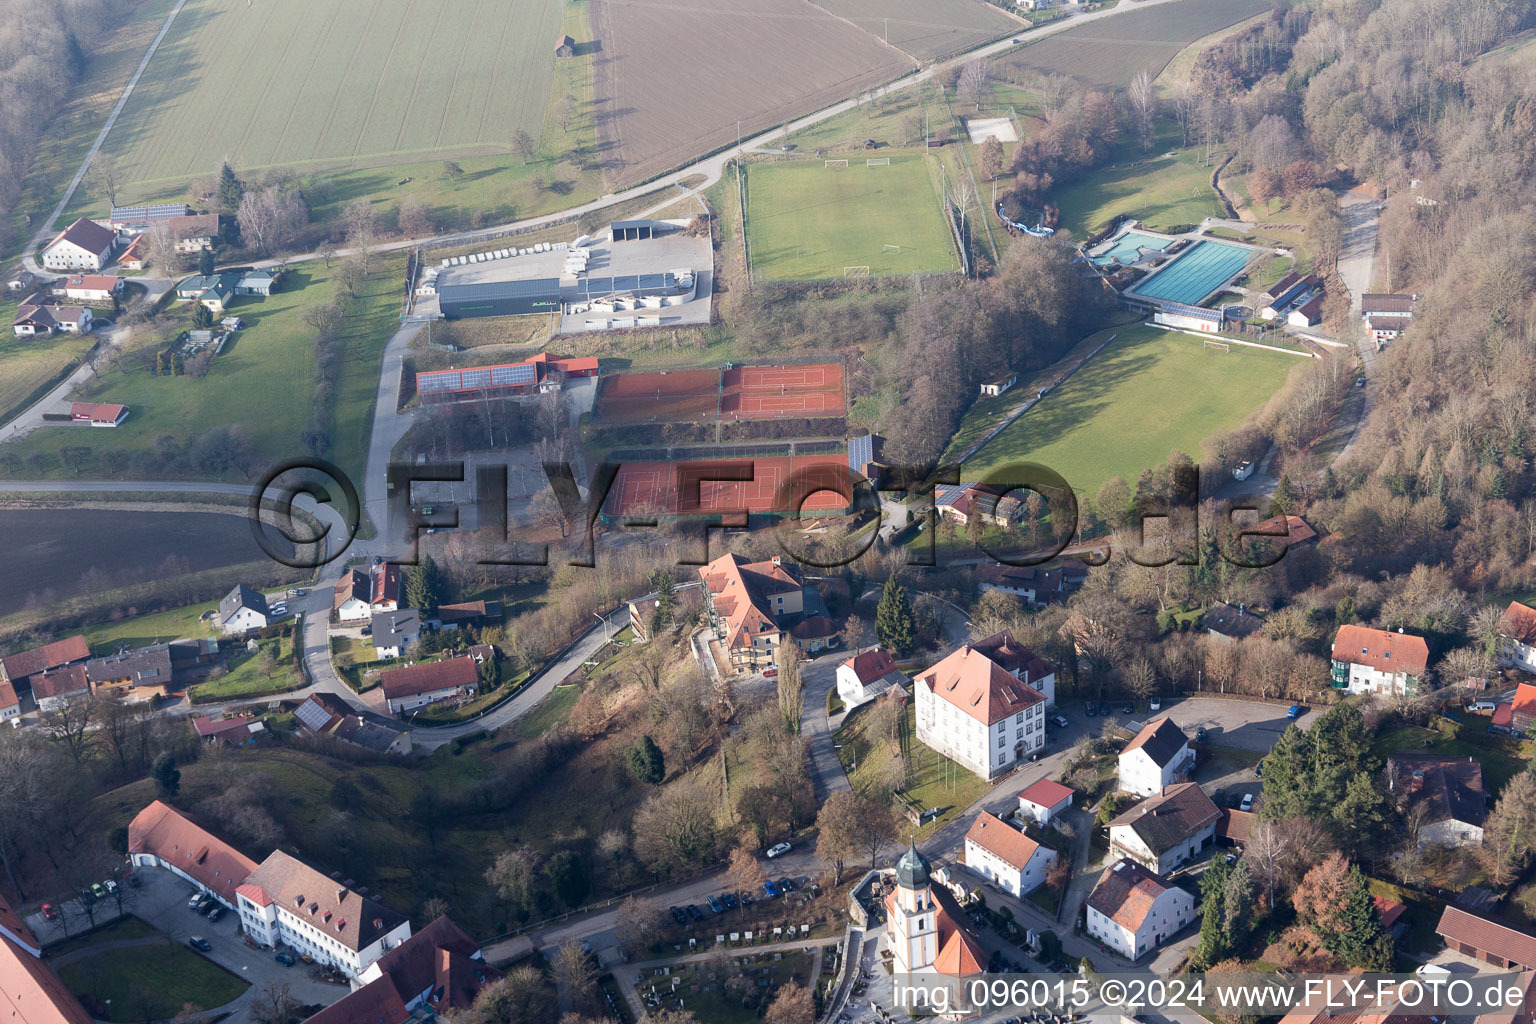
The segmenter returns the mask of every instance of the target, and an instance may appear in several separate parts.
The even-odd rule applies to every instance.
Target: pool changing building
[[[697,282],[696,270],[670,262],[686,255],[667,236],[680,232],[680,225],[664,221],[613,221],[605,239],[582,236],[571,243],[545,244],[453,257],[424,272],[417,295],[436,294],[442,318],[452,319],[558,312],[569,314],[615,314],[680,305],[696,298]],[[637,326],[636,317],[619,317],[610,326]]]

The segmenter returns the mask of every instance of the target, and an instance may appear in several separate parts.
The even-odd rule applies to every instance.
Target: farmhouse
[[[76,664],[37,674],[31,677],[32,694],[40,711],[46,714],[58,711],[66,707],[71,699],[90,693],[90,684],[83,665]]]
[[[119,404],[76,402],[71,404],[71,421],[76,424],[87,425],[94,428],[116,428],[128,417],[129,407]]]
[[[77,275],[67,279],[61,290],[66,297],[84,302],[88,301],[111,302],[120,294],[125,283],[125,279],[115,275]]]
[[[219,217],[214,212],[174,218],[164,223],[163,229],[157,225],[154,230],[166,230],[173,240],[173,249],[177,254],[186,255],[214,249],[220,236]]]
[[[304,1024],[354,1024],[361,1021],[403,1021],[416,1018],[413,1012],[424,1007],[423,1020],[455,1010],[468,1010],[481,989],[502,976],[500,972],[484,963],[479,944],[471,939],[446,916],[439,918],[373,962],[358,975],[354,983],[362,986],[307,1020]]]
[[[143,270],[147,262],[145,251],[146,247],[143,242],[143,236],[139,235],[134,238],[119,256],[118,263],[124,268],[130,270]]]
[[[0,722],[8,723],[14,727],[21,726],[21,712],[19,700],[13,685],[8,681],[0,680]]]
[[[371,632],[377,657],[381,660],[399,658],[419,639],[421,630],[420,615],[416,609],[399,609],[399,610],[376,613],[371,618]]]
[[[218,623],[223,633],[236,634],[264,628],[272,619],[265,595],[243,583],[238,585],[220,601],[217,614]]]
[[[887,941],[893,956],[895,974],[933,974],[956,978],[983,973],[989,957],[970,928],[970,922],[945,886],[932,884],[930,863],[909,843],[909,848],[896,863],[893,886],[889,887],[884,898],[887,921]]]
[[[967,643],[915,679],[917,738],[927,746],[952,758],[983,778],[989,778],[1040,752],[1044,745],[1046,697],[973,646]]]
[[[1489,918],[1452,906],[1446,906],[1435,930],[1449,948],[1502,969],[1536,970],[1536,936]]]
[[[1182,730],[1169,718],[1165,716],[1147,723],[1136,736],[1120,753],[1118,758],[1119,790],[1141,796],[1149,796],[1162,791],[1178,780],[1193,764],[1195,757]]]
[[[112,229],[82,217],[59,233],[42,251],[42,263],[45,268],[52,271],[98,271],[110,264],[117,237]]]
[[[1536,673],[1536,609],[1517,601],[1511,601],[1498,623],[1501,640],[1499,659],[1501,664],[1528,672]]]
[[[75,305],[62,305],[50,303],[41,293],[36,293],[20,303],[13,325],[13,332],[18,338],[46,337],[57,331],[67,333],[85,333],[90,330],[93,320],[93,312],[90,307]]]
[[[1362,317],[1368,320],[1372,317],[1396,318],[1405,322],[1411,320],[1418,296],[1414,294],[1388,293],[1366,293],[1361,296]]]
[[[1075,795],[1072,789],[1060,783],[1045,779],[1041,779],[1018,793],[1020,815],[1029,817],[1040,825],[1048,825],[1051,821],[1071,807]]]
[[[1414,822],[1418,831],[1417,842],[1420,848],[1431,845],[1453,848],[1482,846],[1484,822],[1487,816],[1487,798],[1480,764],[1472,758],[1421,754],[1396,753],[1388,758],[1385,771],[1387,787],[1407,820]]]
[[[438,661],[384,671],[381,675],[381,684],[389,713],[397,714],[456,696],[476,694],[479,684],[478,664],[472,657],[455,657]]]
[[[256,867],[256,862],[163,802],[156,800],[138,813],[128,825],[128,850],[130,861],[134,866],[152,866],[171,871],[211,895],[232,910],[236,908],[236,889]]]
[[[910,681],[909,677],[898,669],[888,653],[878,646],[848,658],[839,664],[835,674],[838,696],[849,710],[882,696],[894,687],[905,688]]]
[[[356,570],[350,570],[337,580],[333,593],[333,613],[338,621],[344,623],[356,623],[367,621],[372,614],[370,603],[370,582],[368,576]]]
[[[109,694],[130,703],[148,702],[166,694],[172,681],[173,669],[169,644],[160,643],[137,649],[123,649],[113,654],[89,660],[83,666],[94,692],[98,694]]]
[[[338,698],[329,694],[313,693],[294,710],[295,717],[308,733],[318,736],[328,736],[378,753],[409,754],[412,748],[411,733],[407,730],[397,729],[354,712]]]
[[[83,635],[75,635],[40,647],[34,648],[0,659],[0,675],[17,686],[30,687],[32,677],[41,673],[86,661],[90,656],[89,646]]]
[[[983,382],[980,386],[980,392],[983,397],[993,397],[1001,395],[1013,387],[1017,380],[1017,373],[1010,371],[1004,371]]]
[[[416,375],[417,392],[423,402],[451,402],[522,396],[560,390],[566,380],[598,376],[598,359],[594,357],[551,358],[545,353],[539,353],[525,362],[454,370],[424,371]]]
[[[165,203],[148,205],[134,205],[110,208],[109,225],[114,231],[125,232],[144,231],[156,223],[171,221],[192,215],[192,209],[185,203]]]
[[[1382,692],[1414,695],[1427,666],[1429,648],[1421,637],[1355,625],[1346,625],[1339,628],[1332,649],[1332,684],[1351,693]]]
[[[1045,883],[1047,875],[1057,860],[1057,853],[991,813],[982,810],[967,832],[964,845],[965,864],[972,872],[985,878],[1012,895],[1022,897]]]
[[[806,591],[798,567],[785,563],[777,556],[766,562],[749,563],[729,552],[699,569],[704,584],[709,621],[719,639],[723,641],[734,668],[748,670],[777,663],[777,652],[787,625],[806,611]]]
[[[1110,822],[1109,833],[1111,853],[1137,862],[1156,872],[1169,872],[1186,863],[1213,844],[1220,811],[1196,783],[1185,783],[1171,787],[1128,810]]]
[[[282,851],[274,851],[244,879],[237,889],[240,923],[249,936],[266,946],[287,945],[354,978],[411,936],[410,923],[404,916],[331,879],[314,868]]]
[[[1517,735],[1525,735],[1536,722],[1536,685],[1522,681],[1518,686],[1512,700],[1508,703],[1500,703],[1494,713],[1491,724],[1494,728],[1505,729]]]
[[[1089,896],[1086,905],[1086,925],[1089,933],[1122,956],[1134,960],[1155,949],[1194,919],[1194,901],[1190,894],[1134,861],[1123,859],[1106,870]]]

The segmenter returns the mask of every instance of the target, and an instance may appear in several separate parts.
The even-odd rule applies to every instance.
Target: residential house
[[[1300,516],[1293,514],[1286,514],[1272,517],[1257,523],[1245,531],[1249,536],[1260,535],[1272,536],[1276,538],[1285,537],[1288,548],[1316,541],[1318,536],[1315,529]]]
[[[310,735],[331,737],[379,753],[405,755],[412,751],[410,730],[399,729],[355,712],[337,697],[331,694],[313,693],[295,709],[294,715],[301,725]]]
[[[119,404],[75,402],[71,404],[71,421],[76,424],[87,425],[93,428],[117,428],[129,415],[129,407]]]
[[[0,659],[0,675],[20,687],[30,687],[32,675],[86,661],[90,656],[90,648],[83,635],[76,635]]]
[[[1201,615],[1201,627],[1213,638],[1221,640],[1238,640],[1246,638],[1259,630],[1263,624],[1262,617],[1247,609],[1243,604],[1233,605],[1223,601],[1216,601]]]
[[[411,935],[410,923],[404,916],[367,897],[283,851],[274,851],[241,882],[236,891],[241,925],[248,936],[267,946],[285,945],[323,965],[331,965],[349,978],[356,978],[387,952],[403,944]]]
[[[4,281],[7,290],[14,293],[23,292],[34,290],[34,285],[36,281],[36,276],[26,269],[18,268],[11,273]]]
[[[397,714],[457,696],[476,694],[479,684],[478,664],[473,658],[462,656],[381,672],[381,684],[389,713]]]
[[[120,295],[126,279],[115,275],[77,275],[67,278],[61,290],[63,295],[82,303],[91,301],[107,303],[111,303]]]
[[[52,271],[100,271],[110,264],[118,236],[112,229],[85,218],[80,218],[59,233],[42,249],[42,262],[45,269]]]
[[[110,695],[131,703],[138,703],[151,701],[168,693],[172,682],[173,668],[169,644],[162,643],[136,649],[123,648],[113,654],[89,660],[83,665],[94,692],[103,695]]]
[[[1009,673],[1044,696],[1047,710],[1054,705],[1055,675],[1054,666],[1017,641],[1009,630],[1005,629],[997,633],[972,643],[972,649],[985,655]]]
[[[125,269],[139,271],[143,270],[147,264],[146,246],[143,234],[134,237],[118,258],[119,265]]]
[[[1196,919],[1192,895],[1131,859],[1122,859],[1104,872],[1086,901],[1086,922],[1088,933],[1122,956],[1133,961],[1158,948],[1181,929]]]
[[[987,879],[1015,897],[1022,897],[1045,883],[1047,875],[1058,858],[1056,851],[1036,841],[1022,831],[989,812],[981,811],[967,833],[964,844],[964,862],[971,871]]]
[[[1453,906],[1446,906],[1435,930],[1448,948],[1501,969],[1536,970],[1536,936],[1488,917]]]
[[[236,909],[236,889],[256,867],[256,862],[165,803],[156,800],[138,813],[128,825],[128,849],[130,861],[134,866],[153,866],[171,871],[217,899],[231,910]]]
[[[216,247],[220,235],[219,218],[216,213],[205,213],[176,218],[166,223],[166,227],[174,241],[173,248],[176,253],[182,255],[196,254]]]
[[[1520,669],[1525,672],[1536,673],[1536,609],[1517,601],[1511,601],[1498,623],[1502,643],[1499,654],[1499,661],[1503,665]]]
[[[238,634],[263,628],[269,624],[272,617],[264,594],[242,583],[233,588],[219,603],[217,617],[220,628],[225,634]]]
[[[915,679],[917,740],[956,761],[984,779],[1009,771],[1015,764],[1038,754],[1044,749],[1046,699],[1041,692],[1019,679],[972,645],[966,644]]]
[[[980,386],[980,394],[984,397],[992,397],[999,396],[1013,387],[1017,380],[1017,373],[1010,371],[1004,371],[984,381]]]
[[[1405,322],[1412,319],[1418,295],[1414,294],[1388,293],[1364,293],[1361,298],[1362,317],[1367,320],[1373,317],[1382,317],[1395,318]]]
[[[899,670],[888,652],[877,646],[846,659],[840,663],[835,672],[835,679],[838,696],[849,710],[881,697],[895,687],[905,689],[911,681],[907,675]]]
[[[35,293],[20,303],[13,321],[13,334],[19,338],[47,337],[56,332],[81,334],[90,332],[94,319],[91,307],[76,305],[62,305],[49,302],[41,293]]]
[[[274,271],[262,269],[251,269],[236,273],[233,285],[235,294],[239,296],[250,296],[269,297],[276,288],[280,275]]]
[[[422,1019],[469,1009],[481,989],[501,977],[501,972],[484,963],[481,947],[444,915],[374,961],[354,978],[354,991],[307,1020],[305,1024],[350,1024],[417,1019],[413,1012],[422,1009]]]
[[[1043,826],[1048,825],[1072,806],[1075,793],[1071,788],[1060,783],[1046,779],[1042,779],[1025,788],[1018,795],[1019,807],[1018,812],[1021,817],[1026,817]]]
[[[0,723],[7,723],[14,727],[18,727],[22,724],[20,702],[13,685],[8,681],[0,680]]]
[[[94,1024],[94,1018],[84,1008],[78,999],[45,962],[33,954],[30,949],[4,935],[0,935],[0,1010],[8,1024]]]
[[[1420,848],[1431,845],[1452,848],[1481,846],[1488,809],[1481,765],[1473,758],[1419,753],[1395,753],[1388,757],[1385,770],[1387,790],[1396,801],[1404,820],[1412,822],[1418,833],[1417,841]]]
[[[837,645],[839,632],[833,620],[826,616],[805,616],[790,628],[790,636],[802,652],[813,654],[827,650]]]
[[[1493,713],[1491,727],[1507,730],[1517,735],[1526,735],[1536,723],[1536,684],[1522,682],[1518,686],[1512,700],[1508,703],[1500,703]]]
[[[1041,606],[1064,602],[1087,581],[1087,565],[1077,560],[1066,560],[1058,567],[1018,566],[990,563],[979,566],[977,570],[978,588],[983,592],[995,590],[1017,597],[1028,604]]]
[[[1378,351],[1386,345],[1396,340],[1409,321],[1405,318],[1384,316],[1367,317],[1365,323]]]
[[[333,613],[338,621],[344,623],[358,623],[369,620],[372,614],[370,599],[371,590],[368,576],[356,570],[351,570],[338,579],[334,587],[333,596]]]
[[[1118,756],[1119,790],[1142,796],[1150,796],[1171,786],[1193,767],[1195,756],[1188,743],[1188,738],[1169,717],[1164,716],[1148,722],[1122,750]]]
[[[217,720],[201,715],[193,718],[192,724],[199,737],[205,744],[234,746],[254,744],[258,736],[266,731],[265,718],[236,717]]]
[[[90,684],[83,665],[76,664],[40,673],[31,677],[32,694],[40,711],[46,714],[64,709],[71,700],[88,695],[90,691]]]
[[[968,525],[973,517],[984,524],[1004,528],[1011,527],[1021,519],[1026,509],[1025,502],[1004,486],[971,482],[954,485],[941,485],[935,489],[935,512],[961,526]]]
[[[1196,783],[1182,783],[1144,801],[1126,811],[1109,823],[1110,854],[1131,859],[1158,873],[1169,872],[1192,860],[1203,850],[1213,845],[1220,811]]]
[[[895,975],[920,975],[919,986],[928,978],[962,980],[983,973],[989,958],[971,928],[970,921],[946,886],[933,883],[930,863],[911,844],[897,862],[892,885],[885,890],[884,901],[887,923],[887,942],[892,954],[892,965]],[[950,1009],[959,1015],[967,1013],[963,987],[959,994],[961,1002],[951,1004]]]
[[[381,659],[402,657],[408,648],[418,641],[421,632],[420,615],[417,609],[402,609],[394,611],[375,613],[371,619],[371,631],[377,658]]]
[[[398,564],[383,561],[374,563],[369,570],[370,587],[369,606],[372,613],[392,611],[399,609],[402,605],[403,585],[403,574]]]
[[[432,623],[438,630],[451,631],[467,627],[481,627],[487,625],[500,625],[503,619],[503,610],[499,601],[478,600],[439,606]]]
[[[806,606],[806,590],[799,570],[774,556],[770,561],[751,563],[729,552],[699,569],[704,584],[709,622],[725,647],[733,666],[739,670],[752,670],[777,664],[779,647],[788,624],[804,613]]]
[[[176,292],[178,300],[187,301],[196,301],[214,313],[222,314],[234,299],[239,275],[234,273],[223,273],[188,278],[177,286]]]
[[[1332,649],[1332,682],[1335,687],[1353,693],[1415,694],[1427,667],[1428,649],[1423,637],[1356,625],[1346,625],[1339,628]]]

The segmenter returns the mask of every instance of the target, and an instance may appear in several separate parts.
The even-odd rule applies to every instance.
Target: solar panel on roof
[[[438,371],[440,372],[423,373],[418,376],[418,391],[422,393],[432,393],[459,390],[461,374],[457,371]]]
[[[536,379],[536,369],[533,365],[524,363],[493,368],[492,375],[493,383],[499,386],[534,383]]]

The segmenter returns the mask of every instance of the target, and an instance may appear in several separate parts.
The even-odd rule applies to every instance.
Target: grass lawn
[[[0,424],[7,422],[56,385],[79,365],[94,343],[94,336],[82,337],[71,334],[62,334],[39,340],[24,340],[16,337],[8,328],[0,338],[0,391]],[[15,318],[18,302],[14,300],[0,301],[0,321],[7,325]]]
[[[129,915],[117,919],[97,929],[65,940],[48,948],[48,956],[56,958],[72,952],[102,943],[144,938],[158,934],[153,927],[139,918]],[[110,899],[106,905],[111,908],[114,902]]]
[[[1048,914],[1054,916],[1057,912],[1062,892],[1059,888],[1047,885],[1042,885],[1026,895],[1027,900]]]
[[[184,638],[216,636],[217,630],[212,620],[205,621],[200,618],[203,613],[217,607],[216,601],[116,621],[85,628],[83,633],[95,652],[109,652],[124,644],[135,647]]]
[[[1121,144],[1112,163],[1088,172],[1051,191],[1050,199],[1060,208],[1060,226],[1071,230],[1076,237],[1085,238],[1107,227],[1116,216],[1128,215],[1152,230],[1166,230],[1173,226],[1198,224],[1203,218],[1225,216],[1221,205],[1209,182],[1212,168],[1203,164],[1201,147],[1178,149],[1183,136],[1175,123],[1165,120],[1158,122],[1159,131],[1154,147],[1148,152],[1133,144]]]
[[[925,810],[935,807],[942,809],[938,816],[928,820],[915,834],[921,838],[936,832],[987,792],[989,783],[954,761],[919,742],[915,736],[915,703],[908,700],[902,728],[902,752],[909,762],[908,783],[902,794],[911,805]],[[876,782],[871,755],[873,737],[865,736],[865,725],[871,717],[866,713],[851,715],[834,735],[834,743],[840,747],[838,754],[854,788],[862,792],[873,786]]]
[[[302,685],[302,679],[293,663],[293,642],[288,636],[261,641],[259,653],[235,655],[229,658],[229,672],[221,678],[198,684],[193,689],[192,694],[194,701],[206,701],[263,696],[286,691]],[[270,674],[263,671],[261,664],[263,654],[271,652],[277,659],[276,667]]]
[[[564,721],[580,697],[581,687],[575,684],[557,685],[550,694],[514,723],[513,729],[519,737],[529,739],[539,737]]]
[[[379,684],[380,667],[388,667],[388,662],[379,662],[371,639],[362,637],[333,636],[329,640],[333,666],[359,694]]]
[[[231,4],[216,0],[192,0],[178,17],[138,85],[107,142],[129,182],[147,182],[208,174],[225,155],[240,169],[332,163],[380,166],[415,158],[509,153],[515,132],[541,133],[555,60],[551,46],[562,24],[561,4],[553,0],[472,0],[443,7],[424,6],[404,0],[312,0],[304,4]],[[260,102],[229,106],[234,95],[260,97]]]
[[[1214,433],[1235,427],[1276,389],[1300,361],[1292,357],[1234,346],[1230,353],[1206,350],[1198,338],[1140,326],[1123,329],[1115,341],[1079,372],[974,454],[966,463],[965,477],[979,479],[1009,462],[1028,460],[1056,469],[1080,492],[1094,494],[1104,481],[1118,474],[1133,486],[1142,471],[1164,463],[1174,448],[1200,459],[1200,441]]]
[[[868,266],[871,276],[954,271],[959,265],[924,154],[881,150],[877,158],[891,160],[890,166],[866,166],[864,155],[850,156],[846,168],[828,168],[819,160],[751,164],[747,172],[748,243],[755,277],[761,280],[797,280],[843,277],[845,266]],[[885,252],[886,245],[900,246],[900,251]]]
[[[167,939],[165,945],[148,945],[109,950],[62,967],[58,973],[71,991],[97,1005],[109,1021],[129,1021],[167,1018],[176,1015],[187,1002],[211,1010],[237,999],[249,985],[182,944]]]
[[[1534,742],[1489,732],[1486,717],[1468,716],[1469,720],[1459,724],[1443,718],[1435,719],[1435,728],[1405,726],[1378,734],[1372,746],[1372,754],[1382,758],[1397,752],[1425,753],[1454,757],[1472,756],[1482,765],[1485,789],[1494,798],[1515,775],[1524,770],[1536,748]]]
[[[1403,920],[1407,921],[1407,930],[1401,944],[1403,952],[1431,952],[1439,949],[1442,943],[1435,931],[1438,920],[1443,910],[1443,904],[1421,893],[1374,878],[1368,878],[1368,884],[1372,895],[1398,901],[1407,906]]]
[[[90,432],[90,454],[75,472],[59,465],[59,448],[83,443],[77,431],[41,430],[6,447],[20,458],[41,455],[41,471],[26,470],[28,477],[111,476],[101,466],[101,453],[110,450],[134,452],[152,449],[159,435],[194,440],[216,426],[236,426],[247,436],[261,463],[308,455],[300,436],[309,421],[315,390],[316,363],[313,331],[303,320],[306,311],[331,299],[337,289],[331,273],[318,260],[291,269],[274,296],[237,300],[230,310],[248,323],[212,362],[205,376],[158,377],[150,372],[152,357],[144,351],[120,358],[82,391],[81,399],[128,404],[132,415],[116,430]],[[339,333],[343,353],[331,426],[332,450],[328,458],[360,478],[384,343],[398,326],[399,285],[404,257],[379,259]],[[236,470],[211,475],[241,480]]]

